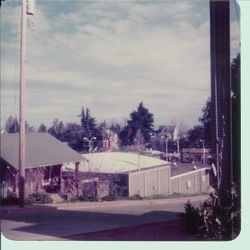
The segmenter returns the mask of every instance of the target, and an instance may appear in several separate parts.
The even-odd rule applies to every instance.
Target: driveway
[[[15,240],[67,240],[72,235],[92,233],[99,232],[133,226],[141,225],[150,223],[172,221],[176,219],[178,214],[184,211],[184,205],[189,199],[193,205],[198,205],[209,197],[208,196],[198,196],[186,198],[179,198],[155,200],[129,201],[95,202],[87,202],[64,204],[53,204],[49,206],[39,206],[39,209],[34,208],[18,209],[11,209],[2,212],[1,219],[1,228],[3,233],[7,238]]]

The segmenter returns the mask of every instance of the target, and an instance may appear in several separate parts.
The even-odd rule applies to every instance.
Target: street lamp
[[[91,147],[92,141],[96,140],[98,138],[94,137],[90,138],[92,139],[88,139],[86,136],[85,138],[84,136],[83,141],[87,141],[88,142],[89,152],[90,154],[91,150]]]
[[[205,141],[201,139],[200,142],[202,142],[203,148],[203,164],[205,164]]]
[[[166,143],[165,147],[166,146],[165,150],[166,156],[166,161],[168,161],[168,143],[169,139],[170,139],[172,138],[168,135],[166,136],[162,136],[161,138],[165,140],[165,145]]]

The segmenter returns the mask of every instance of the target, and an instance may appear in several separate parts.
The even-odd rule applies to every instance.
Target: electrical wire
[[[198,91],[207,92],[210,90],[206,89],[200,88],[182,85],[177,83],[171,83],[154,79],[153,79],[137,74],[127,71],[112,65],[110,65],[104,62],[97,59],[92,58],[90,55],[88,55],[82,51],[77,50],[70,47],[64,43],[53,36],[49,36],[49,38],[48,35],[45,31],[41,30],[38,29],[38,32],[43,34],[48,37],[48,39],[52,39],[59,45],[69,51],[73,52],[74,54],[81,55],[95,63],[97,63],[105,67],[120,73],[130,76],[130,77],[140,79],[145,81],[157,83],[162,85],[171,87],[184,89],[189,90],[193,90]],[[40,28],[36,25],[35,27],[36,27]]]

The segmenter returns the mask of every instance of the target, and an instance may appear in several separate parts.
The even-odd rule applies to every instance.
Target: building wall
[[[159,194],[167,195],[170,193],[169,184],[170,172],[170,168],[167,166],[163,166],[165,167],[161,167],[152,169],[143,170],[131,173],[128,174],[129,184],[129,196],[132,196],[137,194],[143,197],[148,196]]]
[[[106,187],[106,191],[109,190],[109,195],[116,193],[120,196],[128,196],[139,195],[142,197],[150,196],[160,194],[165,195],[169,195],[175,193],[179,193],[188,194],[206,192],[209,186],[209,174],[205,168],[196,170],[183,174],[171,177],[171,170],[169,166],[163,166],[154,168],[142,170],[125,174],[118,173],[116,174],[103,173],[89,172],[80,173],[80,180],[82,181],[94,178],[98,178],[98,181],[109,181],[109,188]]]
[[[126,174],[118,173],[112,174],[108,173],[92,172],[83,172],[79,173],[79,181],[80,183],[90,179],[97,178],[98,182],[108,182],[109,184],[108,191],[109,189],[109,195],[113,196],[114,194],[118,196],[128,196],[128,175]],[[68,174],[71,175],[71,173],[64,173],[64,177],[65,179]]]
[[[205,162],[206,164],[209,163],[209,157],[211,156],[210,153],[210,149],[206,148],[204,153],[202,148],[196,149],[192,148],[188,149],[186,148],[182,149],[182,160],[183,162],[192,161],[196,162],[201,163],[204,161],[204,155],[205,157]]]
[[[12,167],[5,164],[1,163],[1,198],[5,198],[9,197],[12,193],[15,193],[17,197],[19,195],[18,182],[18,175],[16,170]],[[29,194],[36,192],[43,192],[44,190],[44,173],[45,168],[43,167],[37,167],[39,168],[35,168],[25,169],[25,194],[26,198]],[[59,166],[52,166],[54,173],[58,173]]]
[[[199,193],[206,192],[209,186],[209,174],[205,167],[204,169],[197,170],[187,173],[175,176],[170,178],[171,190],[171,194],[176,193],[190,194],[195,193]]]
[[[26,169],[25,172],[25,196],[27,196],[32,193],[36,192],[40,192],[44,191],[43,186],[44,172],[44,168],[34,168],[30,169]]]
[[[15,169],[13,169],[13,168],[3,164],[2,162],[1,164],[1,172],[0,177],[1,183],[0,192],[1,190],[1,195],[0,195],[2,199],[5,198],[6,198],[12,194],[12,193],[16,193],[18,191],[17,184],[17,175]]]

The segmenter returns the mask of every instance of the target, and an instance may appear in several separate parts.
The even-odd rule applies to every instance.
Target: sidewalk
[[[112,201],[90,202],[86,202],[60,203],[42,204],[32,205],[28,205],[20,209],[18,206],[5,206],[1,207],[1,212],[41,212],[49,210],[83,210],[113,207],[133,206],[144,205],[149,205],[172,204],[176,204],[185,202],[189,199],[191,203],[193,202],[197,203],[198,202],[203,201],[208,198],[208,195],[198,195],[196,196],[192,196],[172,198],[161,199],[129,200],[120,200]]]
[[[191,203],[195,203],[206,200],[209,196],[207,195],[198,195],[196,196],[183,197],[173,198],[162,199],[134,200],[121,200],[113,201],[91,202],[83,202],[67,203],[49,204],[49,206],[55,208],[59,210],[77,210],[94,209],[114,207],[132,206],[145,205],[164,205],[169,204],[169,205],[173,204],[186,203],[189,199]],[[43,206],[45,205],[40,205]]]

